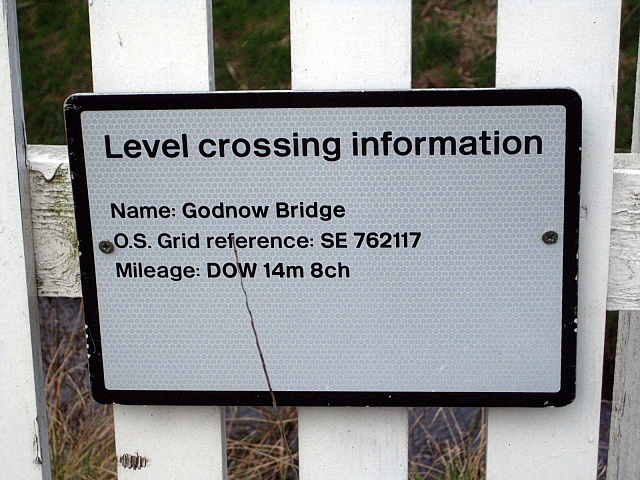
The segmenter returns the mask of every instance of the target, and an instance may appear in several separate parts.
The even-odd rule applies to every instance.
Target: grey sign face
[[[435,92],[409,92],[413,104],[386,102],[387,92],[361,99],[355,94],[278,94],[254,109],[245,94],[184,95],[176,107],[176,96],[77,96],[69,101],[80,108],[67,110],[83,263],[90,340],[94,337],[94,396],[123,403],[268,403],[267,385],[251,323],[251,312],[273,388],[282,404],[486,404],[515,405],[568,403],[573,395],[575,335],[575,287],[580,139],[570,135],[576,128],[574,91],[518,92],[521,97],[506,103],[498,92],[464,98],[464,104],[432,100]]]

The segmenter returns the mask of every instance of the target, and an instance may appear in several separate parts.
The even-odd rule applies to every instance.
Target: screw
[[[549,245],[557,243],[559,236],[558,238],[558,233],[554,231],[548,231],[543,234],[541,238],[544,243]]]
[[[98,246],[101,252],[105,253],[106,254],[110,254],[114,252],[114,246],[110,241],[104,240],[100,241]]]

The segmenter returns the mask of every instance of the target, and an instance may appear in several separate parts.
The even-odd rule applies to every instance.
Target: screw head
[[[101,241],[100,241],[98,246],[101,252],[106,254],[110,254],[114,252],[114,246],[110,241],[105,240]]]
[[[544,243],[549,245],[557,243],[559,237],[557,232],[553,231],[548,231],[543,234],[541,238]]]

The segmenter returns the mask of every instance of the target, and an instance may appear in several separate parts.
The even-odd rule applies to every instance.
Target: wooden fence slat
[[[114,412],[117,420],[115,436],[118,453],[118,479],[152,480],[165,479],[206,480],[226,478],[226,455],[220,454],[226,451],[226,437],[224,409],[211,407],[160,406],[130,406],[114,405]],[[135,470],[136,464],[143,468]],[[122,458],[127,453],[130,457]],[[197,465],[190,465],[195,461]]]
[[[211,1],[205,0],[92,0],[89,5],[94,89],[95,93],[208,91],[213,89],[213,49]],[[119,480],[154,478],[226,479],[226,450],[223,411],[220,407],[117,406],[114,410],[117,454]],[[127,469],[127,458],[142,456],[148,459],[143,469]]]
[[[620,480],[640,478],[640,464],[637,460],[640,456],[640,311],[640,203],[640,166],[640,74],[640,61],[637,68],[631,154],[616,155],[616,168],[614,172],[614,190],[612,214],[616,229],[612,224],[612,237],[610,257],[609,283],[611,287],[612,277],[626,287],[615,297],[619,302],[621,312],[619,316],[608,461],[607,480]]]
[[[409,89],[411,78],[411,2],[407,0],[292,0],[290,4],[291,12],[292,83],[294,90],[377,89]],[[408,412],[406,408],[319,408],[306,407],[298,409],[299,423],[300,473],[303,480],[334,480],[338,478],[366,480],[406,480],[408,473]]]
[[[293,90],[386,90],[411,88],[411,2],[404,0],[356,0],[347,2],[338,0],[290,0],[292,84]]]
[[[613,406],[611,420],[607,475],[607,480],[617,480],[636,479],[640,478],[640,464],[638,460],[640,452],[640,312],[634,311],[620,312],[616,358],[616,365],[614,382]]]
[[[30,168],[32,215],[34,234],[38,295],[53,297],[81,297],[80,276],[77,253],[77,241],[69,175],[67,146],[30,145],[27,152]],[[615,159],[610,252],[610,266],[608,280],[607,311],[640,310],[640,220],[640,207],[637,202],[640,197],[640,154],[616,154]],[[50,181],[45,178],[46,171],[56,175]]]
[[[37,145],[28,147],[27,158],[30,171],[31,203],[35,252],[38,295],[46,297],[81,297],[81,290],[76,228],[68,163],[68,152],[66,146],[52,146]]]
[[[596,476],[604,331],[611,204],[620,12],[620,1],[578,0],[525,2],[518,0],[501,0],[498,7],[497,87],[573,87],[581,94],[583,101],[583,164],[581,190],[582,217],[580,226],[577,397],[571,406],[555,409],[490,409],[488,430],[487,479],[588,479]]]
[[[612,219],[610,246],[610,259],[608,283],[607,311],[640,310],[640,206],[638,202],[640,198],[640,155],[636,153],[615,155],[615,165],[613,179]]]
[[[211,1],[192,0],[90,0],[91,51],[94,91],[98,93],[143,92],[166,92],[209,91],[214,89],[212,11]]]
[[[32,230],[31,226],[29,182],[26,160],[26,139],[24,127],[15,0],[2,0],[0,23],[0,461],[2,477],[14,479],[46,479],[51,478],[40,342]]]

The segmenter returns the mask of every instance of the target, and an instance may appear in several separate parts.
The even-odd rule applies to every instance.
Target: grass
[[[414,88],[460,88],[491,87],[495,85],[495,49],[497,0],[415,0],[413,3],[412,84]]]
[[[43,349],[47,371],[47,396],[53,471],[56,479],[114,479],[116,466],[111,408],[98,405],[89,398],[81,312],[78,307],[76,328],[66,331],[59,320],[60,301],[43,298]],[[19,2],[18,11],[27,136],[30,144],[65,144],[62,103],[69,94],[92,91],[87,0],[34,0]],[[495,46],[496,0],[413,0],[413,88],[490,87],[495,84]],[[284,0],[213,0],[216,84],[217,90],[266,89],[287,89],[291,86],[288,1]],[[440,442],[430,432],[428,422],[415,410],[411,427],[413,433],[419,431],[422,441],[410,460],[411,479],[466,480],[483,478],[485,469],[486,423],[482,412],[470,430],[461,428],[452,409],[439,409],[437,419],[449,428],[448,441]],[[249,409],[229,408],[227,414],[229,479],[292,479],[292,467],[279,435],[273,412],[269,408]],[[618,151],[629,151],[633,110],[640,8],[636,1],[623,0],[616,147]],[[285,430],[297,461],[297,424],[295,408],[284,408]],[[613,357],[610,348],[606,358]]]
[[[115,479],[116,462],[112,407],[99,405],[91,397],[89,391],[85,343],[83,311],[79,301],[72,302],[56,299],[40,299],[40,306],[42,319],[41,330],[43,341],[43,358],[46,374],[46,393],[52,470],[54,480],[104,480]],[[75,321],[72,327],[65,318],[69,317],[71,313]]]
[[[296,478],[294,471],[297,467],[291,465],[286,446],[280,434],[275,413],[268,407],[251,408],[247,407],[228,407],[227,412],[227,451],[229,478],[237,480],[265,480],[269,479],[286,480],[292,480]],[[279,407],[281,419],[284,419],[285,435],[294,454],[293,458],[296,463],[298,458],[297,447],[297,410],[293,407]]]
[[[258,1],[254,0],[214,0],[213,5],[214,37],[214,55],[216,90],[238,90],[291,89],[289,30],[289,2],[285,0]]]
[[[62,105],[65,98],[72,93],[92,90],[89,38],[88,9],[87,0],[34,0],[29,2],[18,3],[19,30],[26,124],[29,144],[66,144]]]
[[[487,439],[487,427],[485,409],[478,409],[469,425],[461,425],[456,414],[456,409],[450,408],[424,409],[411,408],[410,413],[410,427],[409,438],[419,437],[422,441],[410,447],[415,451],[411,452],[409,464],[409,477],[413,480],[477,480],[485,477],[486,463],[485,455]],[[434,435],[434,429],[440,430],[440,435]]]
[[[623,0],[621,27],[618,93],[618,101],[616,131],[616,150],[622,152],[629,152],[631,145],[631,133],[632,129],[636,74],[636,66],[638,58],[638,43],[640,23],[640,5],[637,1]]]

